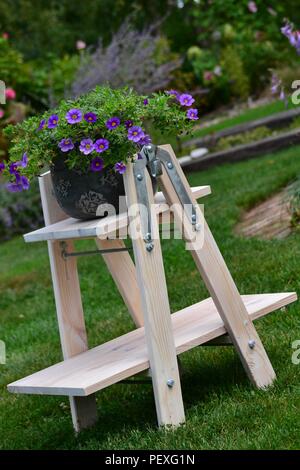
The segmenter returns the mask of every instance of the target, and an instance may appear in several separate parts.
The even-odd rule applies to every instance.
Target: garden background
[[[300,77],[300,59],[280,29],[287,18],[300,27],[299,1],[174,0],[128,1],[86,0],[82,3],[63,0],[0,0],[0,80],[4,81],[8,90],[6,104],[0,106],[0,162],[7,159],[9,143],[2,130],[9,124],[16,124],[26,117],[40,113],[64,99],[75,97],[92,89],[96,85],[109,83],[113,88],[128,85],[145,94],[169,88],[192,92],[200,115],[192,136],[151,135],[154,143],[171,142],[180,158],[194,149],[183,145],[188,139],[209,136],[218,131],[297,108],[290,100],[292,82]],[[46,249],[45,245],[25,246],[21,234],[43,225],[37,183],[23,194],[11,194],[6,191],[0,176],[0,339],[6,340],[7,362],[1,366],[0,448],[72,448],[85,449],[118,448],[275,448],[299,449],[299,368],[291,362],[291,343],[300,337],[298,305],[260,321],[258,328],[278,375],[278,381],[269,393],[253,390],[248,383],[238,359],[232,350],[201,349],[183,355],[184,369],[183,390],[187,411],[187,425],[173,433],[156,430],[151,387],[115,385],[97,396],[100,418],[97,427],[74,438],[66,399],[58,397],[29,397],[8,395],[6,383],[60,360],[58,337]],[[299,145],[288,145],[284,150],[238,163],[228,163],[188,174],[192,185],[210,184],[214,193],[205,202],[206,215],[241,293],[298,290],[300,276],[299,253],[300,186],[297,179],[300,172]],[[80,260],[81,280],[91,346],[125,332],[133,326],[101,260]],[[246,211],[292,185],[289,201],[289,236],[283,239],[263,237],[246,238],[235,229]],[[172,308],[177,310],[208,296],[203,285],[199,285],[194,266],[178,240],[163,243]],[[217,141],[213,152],[275,136],[264,126]],[[286,130],[297,130],[300,126],[299,118],[295,118]]]

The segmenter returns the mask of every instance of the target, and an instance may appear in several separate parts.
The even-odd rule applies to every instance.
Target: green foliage
[[[18,193],[10,193],[0,184],[0,240],[7,240],[18,234],[22,234],[27,231],[36,229],[42,225],[43,219],[40,201],[40,195],[37,183],[33,184],[29,191],[27,191],[25,195]]]
[[[226,150],[235,146],[242,145],[254,142],[268,137],[272,135],[272,131],[265,126],[261,126],[253,130],[235,135],[230,136],[226,137],[220,139],[214,149],[216,151]]]
[[[121,160],[125,161],[133,156],[140,148],[128,139],[125,121],[129,119],[133,121],[134,125],[146,127],[151,122],[154,127],[166,133],[186,131],[191,130],[192,122],[187,119],[186,108],[181,108],[178,102],[171,96],[165,93],[156,93],[150,96],[146,107],[143,101],[147,97],[137,95],[133,90],[128,88],[113,90],[108,87],[98,87],[93,91],[75,100],[62,101],[58,107],[47,112],[42,115],[29,118],[17,126],[10,126],[5,129],[5,134],[11,140],[10,155],[10,162],[19,161],[24,152],[27,152],[29,160],[27,168],[22,169],[22,174],[30,178],[39,175],[44,168],[50,166],[59,152],[58,144],[62,139],[69,138],[75,144],[86,138],[90,138],[94,141],[100,138],[106,138],[109,142],[109,149],[102,154],[106,165],[111,165]],[[75,149],[65,153],[66,162],[70,168],[79,168],[84,171],[89,168],[90,162],[94,157],[99,155],[94,151],[88,155],[84,155],[79,152],[78,145]],[[78,124],[69,124],[65,117],[68,111],[73,108],[80,109],[83,115],[88,112],[94,112],[97,116],[97,120],[94,124],[86,122],[83,118]],[[113,130],[108,130],[105,124],[107,120],[116,115],[121,121],[121,125]],[[59,118],[58,125],[53,130],[47,127],[48,118],[53,114],[57,114]],[[37,130],[41,120],[45,120],[47,125],[41,130]],[[9,172],[7,168],[4,173],[9,177]]]
[[[221,66],[222,66],[230,84],[230,88],[233,96],[235,96],[245,101],[249,95],[250,90],[248,77],[245,73],[242,60],[236,50],[231,46],[227,46],[222,53]]]

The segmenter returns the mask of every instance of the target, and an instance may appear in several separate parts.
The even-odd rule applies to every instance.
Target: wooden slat
[[[152,251],[147,251],[145,241],[141,230],[142,224],[142,218],[140,210],[137,206],[142,203],[138,200],[134,171],[134,163],[128,163],[126,172],[124,176],[124,181],[128,205],[129,208],[137,207],[136,214],[131,212],[129,217],[130,227],[130,235],[132,239],[138,284],[141,295],[141,303],[145,327],[144,328],[151,373],[158,423],[162,427],[166,425],[177,426],[185,422],[185,417],[178,366],[174,341],[172,330],[171,315],[159,233],[157,217],[151,217],[151,230],[153,247]],[[146,186],[149,207],[153,207],[154,203],[153,190],[149,175],[146,170],[144,175]],[[168,380],[173,380],[173,386],[168,386]]]
[[[111,216],[104,219],[95,219],[87,221],[82,221],[72,218],[68,218],[62,221],[24,235],[24,240],[27,242],[34,242],[50,240],[61,240],[87,238],[96,238],[100,232],[108,237],[116,231],[116,228],[123,229],[128,226],[128,220],[127,213],[123,213],[117,216]],[[157,193],[155,197],[155,202],[157,205],[157,214],[164,213],[168,210],[165,199],[162,193]],[[192,188],[193,193],[196,199],[209,195],[211,192],[210,186],[201,186]]]
[[[110,272],[121,295],[126,305],[133,320],[137,327],[140,327],[144,325],[142,310],[141,297],[140,290],[138,285],[135,266],[129,252],[118,252],[116,253],[107,253],[102,255],[107,267]],[[98,249],[119,249],[125,247],[124,241],[120,239],[105,240],[97,238],[95,241]]]
[[[66,260],[62,259],[60,241],[48,241],[48,248],[51,270],[61,344],[64,360],[88,350],[88,344],[81,298],[80,287],[77,269],[77,262],[75,258]],[[70,396],[70,404],[73,423],[75,431],[79,431],[94,424],[97,418],[97,413],[95,397],[92,396],[81,398]],[[51,178],[49,173],[39,179],[41,197],[44,216],[46,226],[59,220],[63,220],[66,216],[59,206],[53,194]],[[73,252],[73,241],[67,241],[67,249]]]
[[[144,329],[143,327],[65,361],[55,365],[8,385],[8,390],[15,393],[86,396],[119,381],[149,368],[149,361],[146,344]],[[211,298],[210,298],[174,313],[171,317],[177,355],[196,347],[226,333],[224,324]],[[277,293],[273,294],[247,295],[241,296],[252,321],[297,300],[297,293]]]
[[[215,304],[238,353],[250,380],[259,388],[265,388],[273,383],[276,377],[275,373],[261,341],[251,320],[248,315],[237,288],[214,238],[194,197],[184,174],[170,145],[165,145],[161,147],[167,151],[193,205],[197,210],[197,216],[201,226],[201,231],[195,232],[190,222],[184,221],[184,229],[183,238],[188,241],[194,240],[189,247],[198,269]],[[169,205],[174,207],[174,216],[176,221],[182,220],[180,201],[176,192],[165,170],[159,178],[159,182]],[[250,341],[255,343],[255,348],[249,348]]]

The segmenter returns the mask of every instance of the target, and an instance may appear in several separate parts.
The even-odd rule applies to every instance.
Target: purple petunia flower
[[[287,37],[288,39],[292,32],[292,26],[288,21],[281,29],[281,33]]]
[[[6,189],[10,192],[20,192],[24,190],[28,190],[30,186],[29,181],[25,176],[21,176],[18,174],[16,174],[16,181],[13,183],[9,183],[6,185]]]
[[[101,153],[108,149],[109,147],[109,141],[106,139],[101,139],[103,138],[96,140],[95,144],[94,145],[94,149],[97,153]]]
[[[258,8],[255,2],[256,1],[249,1],[248,4],[248,10],[252,13],[256,13],[258,10]]]
[[[130,120],[126,120],[125,123],[124,123],[127,130],[131,127],[133,126],[133,121],[129,119]]]
[[[197,120],[199,119],[198,114],[198,109],[192,109],[192,108],[188,110],[186,114],[187,114],[187,118],[191,120]]]
[[[44,119],[40,121],[38,128],[38,130],[42,130],[45,126],[46,122],[46,120]]]
[[[55,115],[51,115],[48,120],[48,128],[51,129],[57,127],[59,119],[58,115],[54,114]]]
[[[66,119],[69,124],[74,124],[79,123],[82,119],[82,112],[78,109],[74,109],[76,108],[69,110],[66,115]]]
[[[122,162],[117,162],[114,167],[116,172],[118,172],[120,174],[124,174],[126,171],[126,165]]]
[[[138,144],[143,146],[144,145],[149,145],[151,143],[151,139],[150,135],[146,134],[145,133],[144,137],[143,137],[139,140]]]
[[[128,139],[132,141],[137,143],[138,142],[143,138],[145,137],[145,134],[141,127],[137,126],[132,126],[132,127],[128,129]]]
[[[91,171],[96,172],[102,171],[104,164],[103,158],[97,157],[91,161],[91,163],[90,167]]]
[[[149,104],[149,100],[148,99],[144,99],[143,103],[145,106]]]
[[[111,130],[115,129],[116,128],[120,125],[120,119],[117,117],[113,117],[108,120],[107,120],[105,124],[108,129]]]
[[[74,149],[74,145],[71,139],[69,138],[63,138],[58,144],[58,146],[62,152],[67,152],[73,149]]]
[[[5,167],[5,164],[2,162],[0,162],[0,174],[4,171]]]
[[[167,90],[166,93],[167,94],[171,96],[173,96],[178,100],[179,100],[180,94],[177,90],[173,89],[169,90]]]
[[[96,114],[92,112],[89,112],[84,115],[84,119],[89,123],[95,123],[97,120],[97,116]]]
[[[19,167],[18,162],[14,162],[9,165],[9,173],[13,175],[17,175],[18,173],[18,169]]]
[[[194,102],[195,101],[193,97],[189,94],[183,94],[179,96],[179,101],[182,106],[191,106]]]
[[[79,150],[85,155],[87,155],[91,153],[94,149],[94,145],[92,140],[88,138],[89,139],[83,139],[80,143],[80,145]]]

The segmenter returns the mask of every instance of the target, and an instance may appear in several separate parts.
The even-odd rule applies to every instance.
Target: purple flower
[[[88,138],[89,139],[83,139],[80,143],[80,145],[79,150],[85,155],[87,155],[91,153],[94,149],[94,145],[92,140]]]
[[[169,90],[167,90],[166,93],[167,94],[171,96],[174,96],[178,101],[180,97],[180,93],[177,90],[173,89]]]
[[[38,130],[42,130],[45,126],[46,122],[46,120],[44,119],[40,121],[38,128]]]
[[[282,34],[289,38],[290,34],[291,36],[292,30],[292,26],[288,21],[281,29]]]
[[[143,137],[139,140],[138,144],[143,146],[144,145],[149,145],[151,143],[151,139],[150,135],[146,134],[145,133],[144,137]]]
[[[14,162],[9,165],[9,173],[13,175],[17,175],[18,173],[18,169],[19,167],[18,162]]]
[[[116,163],[114,167],[116,172],[118,172],[120,174],[124,174],[126,171],[126,166],[123,162],[120,162]]]
[[[16,162],[16,164],[20,167],[26,168],[28,163],[28,157],[26,152],[25,152],[22,157],[21,161]]]
[[[55,115],[51,115],[48,120],[48,128],[51,129],[57,127],[59,119],[58,115],[54,114]]]
[[[78,109],[74,109],[76,108],[69,110],[66,115],[66,119],[69,124],[74,124],[79,123],[82,119],[82,112]]]
[[[58,146],[62,152],[67,152],[73,149],[74,149],[74,145],[71,139],[69,138],[63,138],[58,144]]]
[[[182,106],[191,106],[194,102],[195,101],[193,97],[189,94],[183,94],[179,96],[179,101]]]
[[[125,122],[125,126],[127,130],[131,127],[133,126],[133,121],[131,120],[126,120]]]
[[[96,140],[95,144],[94,145],[94,149],[97,153],[101,153],[108,149],[109,147],[109,141],[106,139],[101,139],[103,138]]]
[[[89,123],[95,123],[97,120],[97,116],[96,114],[92,112],[89,112],[84,115],[84,119]]]
[[[30,186],[28,179],[24,176],[20,176],[19,174],[16,174],[16,181],[13,183],[9,183],[6,185],[6,189],[10,192],[20,192],[24,190],[28,190]]]
[[[91,171],[96,172],[102,171],[104,164],[103,158],[97,157],[91,161],[91,163],[90,167]]]
[[[114,129],[120,125],[120,119],[117,117],[113,117],[108,120],[107,120],[105,124],[106,126],[109,130],[113,130]]]
[[[149,104],[149,100],[148,99],[144,99],[143,103],[145,106]]]
[[[132,127],[128,129],[128,139],[132,141],[137,143],[138,142],[143,138],[145,137],[145,134],[141,127],[137,126],[132,126]]]
[[[186,114],[187,114],[187,118],[191,120],[196,120],[200,119],[198,117],[198,109],[192,109],[192,108],[188,110]]]
[[[4,171],[5,167],[5,164],[2,162],[0,162],[0,174]]]

